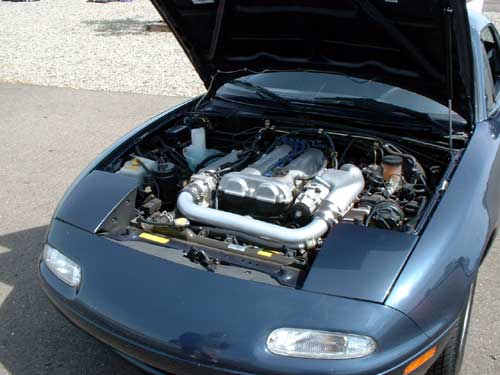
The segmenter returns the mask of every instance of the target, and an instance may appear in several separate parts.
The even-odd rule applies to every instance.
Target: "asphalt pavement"
[[[39,286],[36,270],[39,255],[52,212],[65,190],[82,169],[101,151],[119,137],[145,120],[183,100],[177,97],[154,96],[19,85],[0,84],[0,375],[48,374],[52,375],[101,374],[140,375],[140,371],[127,363],[96,340],[71,325],[51,306]],[[480,273],[465,364],[462,375],[500,375],[500,302],[498,298],[500,287],[500,244],[498,240]]]
[[[93,338],[71,325],[50,304],[40,288],[36,271],[37,261],[52,212],[65,190],[84,167],[99,153],[121,136],[149,118],[171,107],[185,98],[90,91],[31,86],[0,84],[0,345],[0,375],[48,374],[52,375],[101,374],[139,375],[143,373],[130,365]]]
[[[500,12],[500,0],[487,0],[484,2],[484,6],[483,8],[484,12]]]

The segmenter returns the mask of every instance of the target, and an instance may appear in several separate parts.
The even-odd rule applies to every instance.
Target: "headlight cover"
[[[267,346],[269,351],[275,354],[293,357],[317,359],[349,359],[365,357],[373,353],[376,348],[376,343],[372,338],[358,335],[314,330],[290,328],[280,328],[272,331],[267,340]]]
[[[70,259],[54,248],[47,244],[45,244],[43,251],[43,260],[47,266],[57,277],[70,286],[75,288],[79,286],[81,281],[81,270],[79,266]]]

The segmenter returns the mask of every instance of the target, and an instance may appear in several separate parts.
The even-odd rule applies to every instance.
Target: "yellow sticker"
[[[140,234],[139,237],[150,241],[155,242],[162,244],[166,244],[171,241],[170,240],[166,238],[158,236],[143,232],[143,233]]]
[[[266,257],[272,257],[273,254],[270,252],[261,250],[256,254]]]

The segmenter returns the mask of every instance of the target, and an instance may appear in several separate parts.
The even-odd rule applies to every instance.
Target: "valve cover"
[[[264,155],[258,160],[241,171],[229,173],[223,176],[220,182],[218,190],[219,207],[227,211],[240,212],[244,210],[247,214],[259,216],[266,215],[276,216],[282,214],[293,202],[304,182],[299,178],[314,176],[325,166],[325,156],[319,149],[309,148],[294,158],[292,146],[285,144],[276,147],[270,152]]]

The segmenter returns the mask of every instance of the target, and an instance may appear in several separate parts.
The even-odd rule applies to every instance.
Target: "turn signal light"
[[[369,337],[352,334],[303,329],[295,328],[280,328],[273,331],[268,337],[267,344],[269,351],[275,354],[292,357],[316,359],[348,359],[365,357],[373,353],[376,349],[375,341]]]
[[[81,268],[77,264],[57,250],[46,243],[43,250],[43,259],[48,268],[61,280],[70,286],[75,288],[79,287],[81,280]]]
[[[403,375],[408,375],[415,371],[434,357],[437,351],[438,347],[434,346],[423,354],[411,362],[405,369]]]

